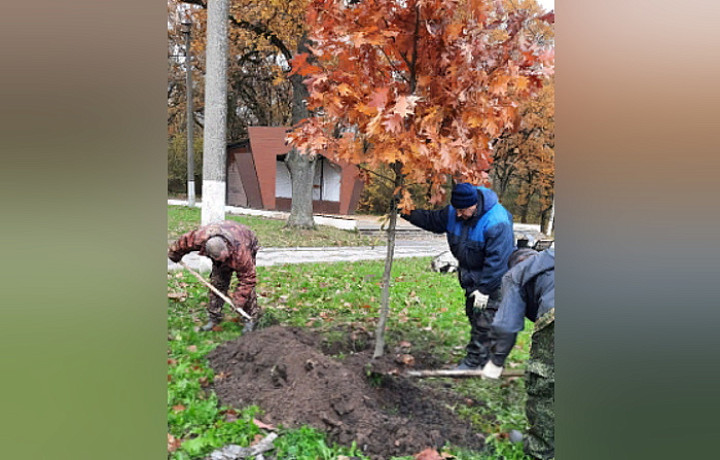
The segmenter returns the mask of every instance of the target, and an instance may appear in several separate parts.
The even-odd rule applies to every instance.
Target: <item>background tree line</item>
[[[231,0],[229,20],[228,87],[228,120],[227,139],[228,143],[247,138],[247,126],[286,126],[308,115],[304,102],[303,76],[291,73],[291,61],[305,49],[307,29],[305,13],[307,0],[275,0],[264,2],[245,0]],[[502,202],[519,221],[546,224],[549,217],[554,195],[554,84],[550,79],[539,95],[523,104],[520,111],[520,129],[516,132],[507,132],[492,141],[492,163],[487,173]],[[191,64],[194,85],[195,165],[197,190],[201,190],[205,52],[206,0],[168,0],[168,192],[182,195],[187,177],[185,125],[186,121],[185,52],[182,22],[191,22]],[[367,174],[367,183],[360,200],[359,213],[384,214],[392,192],[376,175]],[[407,187],[418,206],[432,208],[430,187],[423,183]],[[554,40],[552,28],[535,22],[529,32],[535,42],[545,44]],[[513,7],[537,11],[535,0],[506,2]],[[314,162],[304,165],[308,169],[314,168]],[[377,170],[386,177],[389,171]]]

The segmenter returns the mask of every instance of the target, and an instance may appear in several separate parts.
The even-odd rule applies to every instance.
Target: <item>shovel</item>
[[[189,267],[186,263],[181,260],[178,263],[187,270],[193,275],[202,283],[206,286],[226,302],[237,312],[244,316],[248,320],[252,321],[252,318],[243,310],[236,307],[233,303],[230,298],[225,295],[216,288],[209,282],[204,279],[201,275]]]
[[[483,374],[481,370],[455,370],[449,369],[447,370],[424,370],[406,371],[404,375],[411,377],[421,378],[434,377],[468,378],[473,377],[483,377]],[[524,377],[524,370],[503,370],[501,377],[507,378],[514,377]]]

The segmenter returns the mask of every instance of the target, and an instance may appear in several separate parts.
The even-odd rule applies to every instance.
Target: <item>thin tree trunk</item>
[[[378,324],[375,335],[375,345],[373,358],[378,358],[382,356],[384,352],[385,340],[385,330],[389,311],[390,291],[391,273],[394,257],[397,215],[397,197],[393,195],[390,205],[390,219],[387,233],[388,237],[387,250],[384,273],[382,279],[382,287],[381,306]],[[394,164],[395,176],[395,188],[401,185],[402,179],[398,163]]]
[[[207,47],[205,90],[205,115],[203,159],[202,210],[201,221],[203,225],[224,220],[225,214],[226,182],[226,143],[227,121],[227,77],[228,23],[228,14],[229,0],[208,0]]]
[[[531,194],[528,192],[526,199],[526,201],[522,207],[521,216],[521,223],[526,224],[529,211],[530,202],[531,198]]]
[[[389,225],[387,232],[388,234],[387,253],[385,263],[385,267],[382,279],[382,290],[381,307],[378,324],[375,335],[376,337],[373,358],[377,358],[382,356],[384,352],[385,338],[385,329],[389,312],[390,281],[393,262],[395,243],[397,214],[396,198],[391,199],[392,206]]]
[[[546,228],[547,218],[548,213],[550,209],[548,208],[546,209],[542,209],[540,213],[540,227],[541,231]]]

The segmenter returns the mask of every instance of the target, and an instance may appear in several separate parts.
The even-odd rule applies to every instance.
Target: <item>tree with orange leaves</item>
[[[539,211],[541,228],[545,228],[554,197],[554,84],[550,79],[537,96],[522,104],[520,108],[521,122],[518,130],[505,135],[496,141],[492,174],[498,194],[502,200],[512,184],[517,193],[515,202],[519,207],[518,212],[521,222],[527,222],[531,202],[535,197],[539,203]]]
[[[237,128],[236,132],[244,132],[246,126],[252,124],[283,125],[287,123],[296,123],[309,115],[305,102],[307,90],[300,75],[288,74],[290,60],[306,51],[306,26],[304,20],[307,0],[230,0],[228,17],[229,23],[230,58],[229,79],[231,96],[244,103],[240,116],[231,112],[228,120],[231,129]],[[290,215],[286,225],[298,228],[314,228],[312,201],[313,179],[317,162],[314,158],[298,154],[295,148],[286,155],[285,160],[290,173],[292,186],[292,201]],[[184,8],[202,28],[206,18],[207,0],[170,0]],[[200,55],[205,45],[200,34],[193,47],[195,55]]]
[[[554,58],[553,48],[540,46],[527,31],[529,23],[543,20],[526,9],[505,8],[502,1],[478,0],[362,0],[355,2],[340,0],[310,0],[307,18],[312,60],[305,54],[295,55],[292,71],[305,77],[309,92],[308,107],[316,116],[304,120],[289,137],[291,143],[311,156],[321,154],[335,160],[359,165],[363,171],[376,171],[380,165],[387,165],[391,173],[386,177],[395,191],[389,207],[388,251],[383,279],[383,295],[374,356],[382,356],[389,299],[389,282],[393,256],[397,207],[407,212],[415,207],[407,185],[415,183],[429,183],[432,203],[443,202],[447,177],[478,184],[487,183],[492,154],[491,141],[519,124],[519,105],[543,87],[543,78],[552,73]]]

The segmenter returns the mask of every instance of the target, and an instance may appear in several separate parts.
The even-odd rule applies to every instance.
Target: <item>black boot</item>
[[[466,356],[455,368],[451,369],[454,370],[460,371],[469,370],[481,370],[483,366],[473,364],[471,360],[470,362]]]

